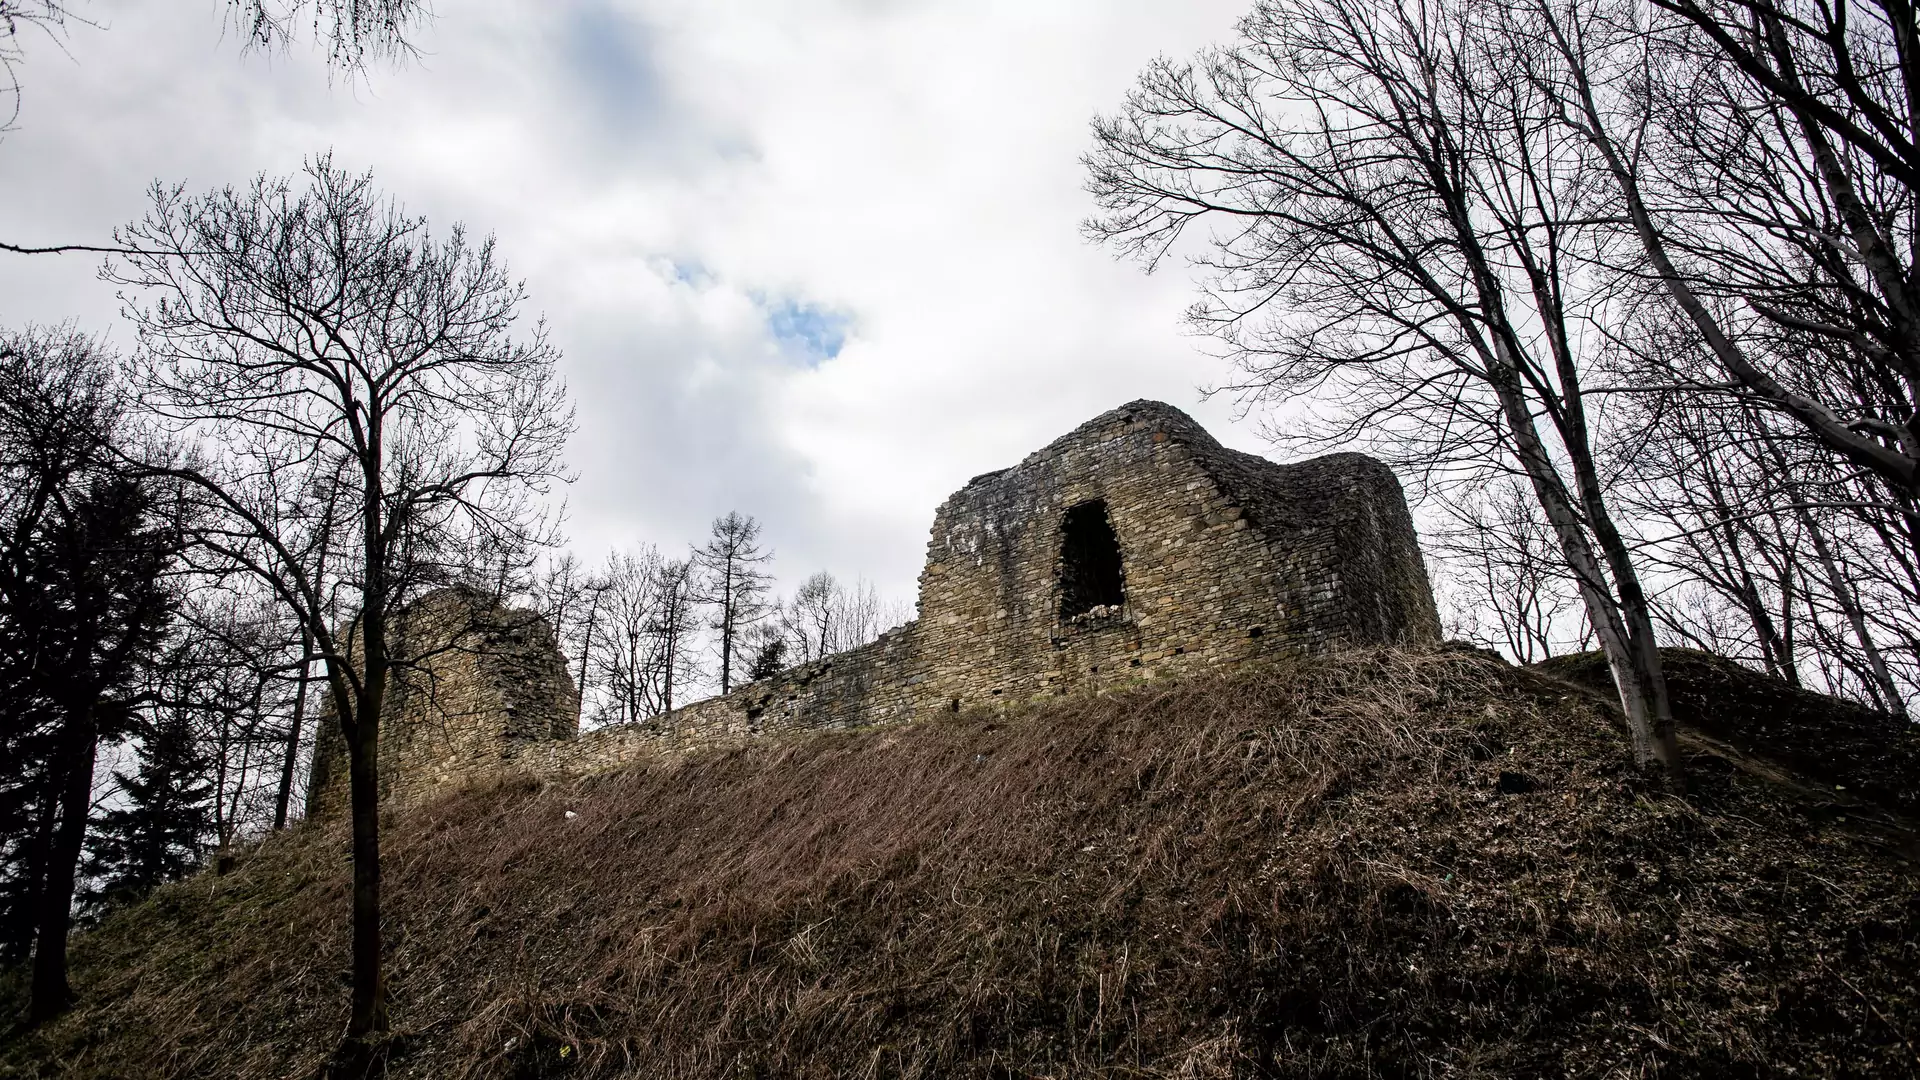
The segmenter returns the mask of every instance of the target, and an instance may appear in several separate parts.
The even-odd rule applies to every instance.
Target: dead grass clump
[[[1897,1073],[1914,1069],[1917,895],[1911,868],[1778,785],[1702,759],[1686,801],[1643,788],[1602,703],[1572,688],[1470,653],[1372,651],[1224,680],[1169,684],[1008,714],[974,713],[923,725],[773,742],[544,787],[519,783],[459,794],[395,819],[388,832],[389,931],[401,1075],[542,1077],[1686,1075]],[[265,846],[229,875],[185,881],[80,940],[75,973],[88,998],[70,1019],[0,1050],[8,1076],[293,1076],[311,1073],[345,1020],[345,837],[313,828]]]

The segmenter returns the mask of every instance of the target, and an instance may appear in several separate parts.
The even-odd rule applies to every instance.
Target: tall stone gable
[[[1310,654],[1341,645],[1414,644],[1438,640],[1439,622],[1405,498],[1391,470],[1367,456],[1343,453],[1285,465],[1225,448],[1181,410],[1144,399],[1097,416],[1011,468],[977,476],[938,508],[920,581],[919,617],[869,643],[644,723],[574,734],[577,701],[549,632],[515,643],[500,660],[480,654],[449,668],[446,678],[484,685],[459,714],[409,705],[391,723],[393,791],[410,798],[475,775],[505,771],[557,776],[604,768],[670,751],[732,742],[762,734],[909,721],[938,713],[1101,691],[1168,676],[1226,670],[1271,657]],[[335,775],[315,756],[316,807],[341,800]]]

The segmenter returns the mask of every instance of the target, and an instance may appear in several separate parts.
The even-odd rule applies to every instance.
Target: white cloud
[[[1227,402],[1197,404],[1194,388],[1220,372],[1178,325],[1192,286],[1179,272],[1148,278],[1081,240],[1081,156],[1093,112],[1113,108],[1147,60],[1224,39],[1244,2],[749,0],[443,4],[417,66],[332,84],[315,55],[245,56],[221,32],[218,4],[97,3],[91,13],[104,29],[73,28],[66,56],[45,48],[30,56],[20,128],[0,141],[0,236],[16,242],[96,241],[143,208],[143,189],[154,177],[206,187],[297,168],[303,156],[332,147],[341,165],[368,169],[412,210],[495,234],[563,348],[580,411],[570,529],[584,555],[636,538],[672,545],[700,538],[710,517],[734,507],[762,518],[790,581],[821,565],[909,599],[936,504],[973,474],[1007,465],[1097,412],[1134,397],[1159,397],[1192,410],[1228,443],[1257,447],[1252,428],[1229,425]],[[0,258],[0,321],[67,319],[107,330],[118,307],[88,261]]]

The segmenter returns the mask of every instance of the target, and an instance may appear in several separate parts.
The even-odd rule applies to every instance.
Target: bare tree
[[[1579,637],[1567,627],[1578,602],[1569,586],[1553,534],[1525,485],[1508,479],[1445,502],[1441,527],[1429,535],[1429,549],[1448,571],[1444,580],[1451,588],[1450,634],[1492,647],[1525,665],[1546,658]]]
[[[579,620],[587,590],[587,576],[576,554],[569,550],[564,550],[544,564],[534,576],[531,587],[532,603],[555,629],[558,637],[564,642],[569,636],[563,628],[571,626]]]
[[[911,606],[883,597],[874,583],[862,577],[857,577],[851,586],[836,590],[835,604],[838,610],[837,623],[840,631],[834,651],[850,649],[876,640],[882,633],[907,621],[911,616]]]
[[[650,543],[631,551],[610,554],[605,575],[604,628],[597,640],[595,666],[606,691],[602,706],[602,722],[635,723],[673,711],[677,692],[697,678],[696,645],[698,595],[691,559],[667,559]]]
[[[763,568],[773,553],[758,546],[760,526],[754,518],[731,511],[713,522],[711,539],[695,551],[695,564],[702,573],[700,600],[714,609],[712,627],[717,635],[716,647],[720,664],[720,694],[726,694],[732,689],[734,666],[742,634],[769,614],[766,600],[770,578]]]
[[[1915,181],[1920,179],[1920,70],[1911,62],[1919,30],[1914,9],[1904,3],[1829,4],[1815,0],[1656,0],[1650,7],[1619,0],[1526,0],[1510,8],[1502,33],[1534,45],[1526,74],[1558,103],[1560,121],[1594,149],[1612,189],[1610,216],[1637,246],[1640,259],[1619,265],[1664,298],[1694,330],[1700,347],[1678,359],[1710,358],[1707,364],[1656,363],[1668,383],[1757,405],[1788,418],[1837,457],[1881,480],[1889,507],[1912,518],[1920,481],[1920,277],[1916,277]]]
[[[598,638],[589,637],[588,646],[596,679],[605,690],[598,714],[602,723],[636,723],[655,714],[653,636],[661,558],[657,548],[644,544],[631,552],[611,552],[600,579],[605,585],[596,598],[601,629]]]
[[[1582,259],[1596,229],[1592,150],[1551,123],[1556,103],[1526,73],[1504,38],[1487,35],[1477,8],[1362,0],[1268,0],[1241,22],[1238,46],[1206,51],[1195,63],[1157,62],[1144,73],[1120,114],[1095,120],[1089,185],[1102,210],[1088,231],[1154,267],[1201,221],[1220,222],[1193,257],[1210,275],[1193,322],[1222,342],[1248,377],[1237,389],[1259,401],[1315,392],[1328,421],[1306,432],[1310,444],[1357,442],[1417,469],[1428,484],[1475,483],[1510,472],[1525,478],[1555,536],[1559,554],[1613,671],[1639,760],[1680,781],[1680,762],[1648,598],[1598,465],[1605,419],[1587,384],[1605,365],[1607,342],[1590,330],[1611,316],[1609,284]]]
[[[553,628],[580,698],[582,718],[598,714],[599,710],[590,703],[598,699],[600,688],[589,667],[612,584],[607,575],[588,573],[576,555],[569,551],[550,561],[536,577],[532,591],[535,608],[543,614]]]
[[[310,629],[302,625],[298,628],[299,656],[291,690],[290,714],[285,729],[280,776],[275,798],[272,828],[278,830],[287,826],[303,741],[309,734],[306,723],[307,710],[312,694],[314,666],[317,660],[316,643]],[[331,559],[339,556],[338,547],[332,542],[340,520],[342,496],[349,489],[338,474],[326,479],[316,500],[293,504],[303,514],[319,513],[319,520],[313,527],[318,543],[313,555],[312,578],[317,581],[329,580]],[[326,618],[337,625],[340,618],[339,611],[329,611]],[[285,504],[275,499],[273,506],[279,508]],[[342,459],[335,463],[344,467],[347,463]]]
[[[860,578],[849,588],[827,571],[819,571],[806,578],[787,601],[779,605],[780,634],[785,645],[776,653],[777,662],[792,664],[806,663],[871,642],[884,631],[905,621],[908,616],[901,605],[886,602],[872,583]]]
[[[675,691],[699,678],[697,642],[699,597],[695,566],[690,558],[662,560],[656,567],[653,612],[647,628],[653,643],[652,679],[660,714],[671,713],[675,707]]]
[[[302,650],[298,626],[276,597],[243,578],[188,581],[165,667],[153,691],[156,700],[185,719],[209,765],[208,779],[214,794],[212,817],[216,846],[222,855],[268,828],[284,828],[283,808],[291,796],[283,779],[301,759],[299,730]]]
[[[1661,567],[1682,583],[1661,614],[1674,635],[1713,651],[1749,661],[1793,685],[1808,681],[1898,715],[1907,713],[1901,660],[1885,642],[1899,641],[1898,626],[1920,622],[1902,567],[1912,545],[1904,536],[1863,526],[1903,521],[1878,500],[1885,486],[1839,459],[1788,417],[1724,395],[1670,392],[1639,396],[1644,434],[1620,463],[1624,504],[1655,529],[1647,550]]]
[[[572,419],[543,327],[515,335],[525,288],[505,275],[490,239],[472,243],[458,225],[442,238],[377,192],[369,175],[350,175],[324,158],[308,163],[303,180],[261,178],[199,197],[156,185],[147,217],[115,233],[128,254],[104,274],[131,291],[126,305],[143,345],[135,375],[145,404],[194,454],[160,470],[190,486],[207,519],[196,535],[196,556],[209,571],[248,572],[270,589],[312,639],[348,749],[354,873],[352,1006],[341,1067],[362,1067],[382,1054],[389,1016],[381,959],[377,743],[390,681],[415,660],[389,632],[401,608],[425,590],[470,579],[478,557],[490,571],[500,550],[533,548],[552,541],[549,519],[535,500],[563,475],[559,459]],[[354,553],[334,568],[317,557],[327,544]],[[319,509],[337,482],[339,515]],[[332,620],[337,610],[356,614],[343,627]]]
[[[1797,0],[1655,0],[1516,0],[1487,6],[1486,32],[1519,61],[1513,70],[1552,104],[1551,121],[1590,148],[1597,166],[1596,252],[1633,303],[1623,323],[1602,329],[1635,360],[1621,381],[1644,397],[1648,454],[1628,461],[1645,515],[1667,526],[1661,556],[1750,626],[1729,637],[1704,604],[1669,625],[1701,643],[1747,640],[1759,664],[1791,681],[1818,670],[1829,686],[1898,713],[1906,708],[1889,641],[1903,641],[1916,621],[1904,572],[1920,552],[1915,430],[1920,365],[1914,188],[1920,76],[1912,64],[1916,13],[1899,4],[1833,5]],[[1836,539],[1856,527],[1875,558],[1851,559],[1859,545]]]
[[[782,609],[782,627],[788,642],[787,657],[792,663],[806,663],[820,659],[838,650],[841,637],[839,619],[841,605],[836,602],[840,587],[835,578],[827,571],[818,571],[804,580]]]

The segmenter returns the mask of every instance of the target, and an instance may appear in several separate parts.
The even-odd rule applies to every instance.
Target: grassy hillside
[[[1790,686],[1721,657],[1690,648],[1662,649],[1675,717],[1685,728],[1787,768],[1802,779],[1839,787],[1839,793],[1885,807],[1911,818],[1920,818],[1920,727],[1856,704]],[[1613,694],[1612,677],[1600,652],[1559,656],[1535,665],[1535,670],[1572,681],[1603,694]]]
[[[390,821],[387,874],[399,1075],[516,1077],[1908,1075],[1920,1066],[1920,891],[1902,823],[1825,783],[1798,780],[1739,748],[1692,741],[1694,786],[1684,800],[1647,791],[1630,768],[1605,702],[1570,683],[1459,652],[1351,654],[1284,671],[1158,687],[1010,715],[970,714],[922,725],[759,745],[542,789],[525,785],[463,793]],[[232,871],[175,885],[76,942],[75,981],[86,1000],[69,1019],[0,1048],[5,1076],[309,1076],[345,1022],[347,844],[339,831],[310,827],[265,844]]]

